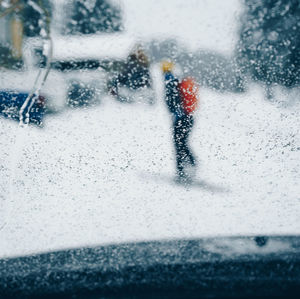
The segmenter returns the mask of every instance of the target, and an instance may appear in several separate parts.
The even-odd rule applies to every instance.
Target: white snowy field
[[[208,236],[283,234],[300,234],[300,189],[299,185],[300,147],[299,137],[300,119],[299,105],[288,108],[281,108],[264,100],[259,86],[252,86],[246,94],[222,94],[203,89],[200,93],[201,103],[196,115],[196,123],[191,138],[191,145],[198,159],[197,183],[189,188],[172,184],[175,168],[169,116],[162,98],[158,96],[156,105],[150,106],[143,104],[121,104],[108,97],[104,98],[102,105],[82,110],[67,110],[62,114],[46,118],[43,130],[33,127],[21,130],[16,122],[0,118],[0,226],[0,257],[21,255],[65,248],[158,239],[193,238]]]

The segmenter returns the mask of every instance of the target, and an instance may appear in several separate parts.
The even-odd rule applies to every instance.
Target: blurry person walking
[[[193,112],[195,111],[197,104],[197,100],[196,95],[198,90],[192,78],[183,79],[180,83],[173,73],[174,63],[167,61],[161,63],[162,70],[164,74],[165,90],[165,96],[167,107],[172,116],[173,126],[173,139],[175,147],[177,175],[176,180],[179,183],[189,183],[192,179],[191,171],[187,172],[187,167],[195,168],[196,164],[196,160],[188,145],[188,139],[194,124],[194,119]]]
[[[110,94],[114,96],[121,101],[127,101],[124,99],[119,95],[119,87],[126,87],[131,90],[137,90],[142,88],[151,86],[150,71],[149,73],[150,62],[141,45],[137,45],[132,53],[130,53],[123,65],[118,75],[113,78],[108,84],[108,88],[110,92]]]

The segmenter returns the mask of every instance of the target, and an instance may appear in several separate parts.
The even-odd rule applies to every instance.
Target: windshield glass
[[[0,257],[16,256],[67,248],[149,240],[196,238],[210,236],[269,235],[298,234],[300,229],[299,181],[300,153],[299,133],[300,123],[299,96],[300,70],[300,6],[297,0],[254,1],[246,0],[125,0],[0,0]]]

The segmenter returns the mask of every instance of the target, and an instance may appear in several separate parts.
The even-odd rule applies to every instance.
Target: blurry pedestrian
[[[124,86],[132,90],[136,90],[143,87],[150,87],[151,85],[149,66],[150,66],[149,59],[140,45],[137,45],[133,52],[129,54],[129,55],[121,70],[119,74],[109,82],[109,87],[110,93],[118,98],[120,97],[119,92],[119,87]]]
[[[191,78],[184,79],[181,83],[173,74],[174,63],[166,61],[160,65],[164,74],[166,101],[168,109],[172,116],[173,126],[173,139],[175,147],[176,157],[176,163],[177,173],[176,182],[183,183],[188,182],[192,180],[191,174],[187,173],[186,167],[191,165],[193,169],[196,165],[196,160],[188,145],[188,138],[191,132],[194,122],[193,113],[196,107],[196,100],[195,96],[198,90],[192,90],[195,86]]]

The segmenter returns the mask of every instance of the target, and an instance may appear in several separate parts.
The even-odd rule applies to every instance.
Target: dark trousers
[[[184,115],[184,116],[175,120],[173,124],[173,138],[175,146],[176,154],[176,163],[177,171],[179,175],[184,175],[184,165],[187,163],[192,164],[190,165],[195,166],[196,161],[191,151],[188,146],[188,138],[191,131],[194,123],[194,119],[192,115]]]

